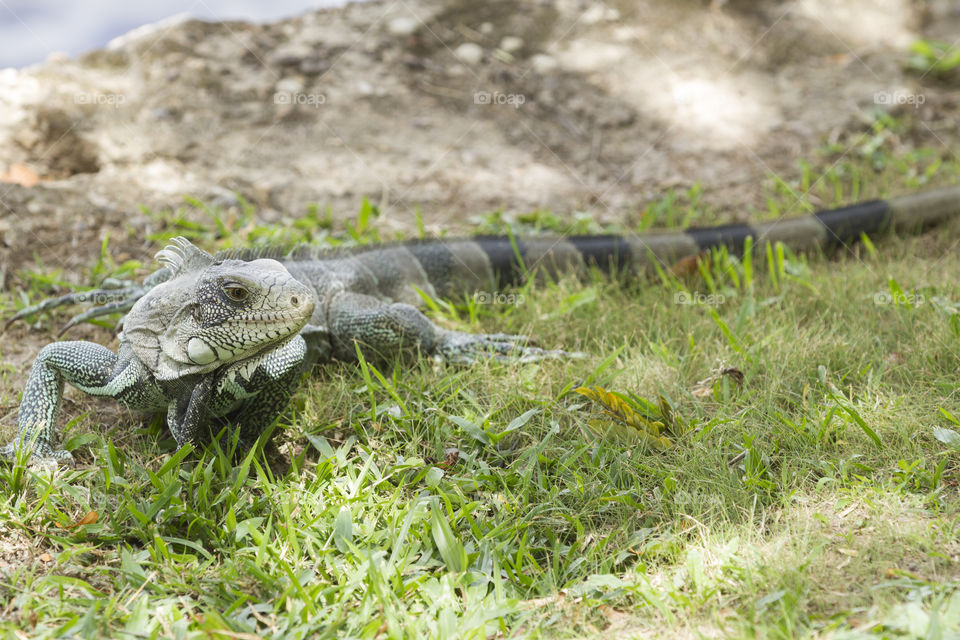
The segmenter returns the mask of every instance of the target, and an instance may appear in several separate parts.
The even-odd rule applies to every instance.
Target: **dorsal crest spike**
[[[195,246],[186,238],[182,236],[178,236],[171,239],[170,243],[155,255],[155,259],[170,270],[174,277],[186,272],[204,268],[213,264],[214,258],[210,254]]]

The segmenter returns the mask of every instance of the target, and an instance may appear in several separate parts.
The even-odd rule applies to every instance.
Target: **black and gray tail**
[[[521,282],[525,274],[540,270],[550,274],[565,273],[591,267],[622,273],[649,271],[655,262],[667,269],[684,258],[723,246],[741,255],[747,238],[752,238],[755,247],[763,248],[767,243],[780,242],[794,250],[803,251],[841,247],[857,242],[863,233],[870,238],[886,232],[912,232],[960,215],[960,185],[818,212],[811,215],[750,224],[733,224],[711,227],[693,227],[679,231],[654,232],[634,235],[602,235],[512,238],[505,236],[479,236],[471,238],[427,241],[403,245],[423,267],[439,295],[457,295],[491,286],[507,286]]]
[[[960,185],[818,212],[811,215],[753,224],[737,224],[630,235],[609,235],[511,238],[506,236],[481,236],[459,239],[438,239],[334,250],[305,246],[292,250],[274,247],[224,251],[216,257],[250,260],[269,256],[283,261],[294,271],[299,263],[341,259],[349,257],[387,289],[398,292],[409,288],[407,297],[417,298],[411,284],[443,298],[455,298],[521,283],[528,273],[543,272],[551,275],[581,272],[592,267],[608,272],[637,273],[650,271],[655,264],[667,269],[684,259],[717,247],[724,247],[741,254],[749,237],[758,249],[778,241],[797,251],[827,249],[856,242],[862,235],[873,236],[886,232],[907,232],[937,224],[960,215]],[[20,310],[8,323],[50,309],[79,302],[100,301],[101,305],[74,317],[63,330],[93,318],[128,309],[153,286],[169,276],[169,270],[160,269],[140,284],[70,294]]]

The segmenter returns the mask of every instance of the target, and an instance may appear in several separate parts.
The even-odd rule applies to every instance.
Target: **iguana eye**
[[[236,286],[228,286],[223,288],[225,295],[231,300],[235,302],[243,302],[249,296],[249,292],[244,288]]]

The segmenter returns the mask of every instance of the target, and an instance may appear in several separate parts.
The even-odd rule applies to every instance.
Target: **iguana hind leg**
[[[365,356],[386,359],[394,357],[404,351],[417,350],[449,362],[470,363],[485,359],[520,361],[581,356],[582,354],[542,349],[533,345],[531,339],[525,336],[502,334],[474,334],[440,329],[415,307],[402,303],[385,303],[372,296],[346,292],[331,299],[328,309],[328,325],[335,356],[341,359],[354,359],[357,344]]]

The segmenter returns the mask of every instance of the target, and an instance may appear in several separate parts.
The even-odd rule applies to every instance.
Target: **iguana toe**
[[[55,449],[49,445],[44,443],[35,444],[33,451],[26,454],[26,462],[32,466],[39,465],[53,464],[53,465],[75,467],[75,460],[71,452],[64,449]],[[12,462],[16,462],[22,453],[16,446],[14,441],[0,448],[0,460]]]

